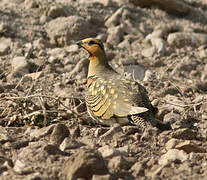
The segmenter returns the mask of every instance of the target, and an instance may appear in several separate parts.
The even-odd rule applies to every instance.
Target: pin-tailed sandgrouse
[[[159,121],[155,120],[155,108],[151,104],[146,91],[144,87],[138,83],[134,81],[121,78],[121,75],[116,72],[109,64],[105,53],[103,44],[99,39],[88,38],[78,42],[78,45],[87,50],[90,56],[89,58],[90,60],[88,72],[87,83],[86,103],[88,111],[91,117],[98,123],[106,125],[111,125],[115,123],[124,124],[134,124],[138,126],[142,129],[148,128],[150,126],[154,126],[162,130],[166,130],[171,129],[171,125],[162,123]]]

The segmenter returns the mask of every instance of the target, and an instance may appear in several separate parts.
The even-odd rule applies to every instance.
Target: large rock
[[[182,32],[174,32],[176,33],[172,33],[168,35],[167,41],[169,45],[174,46],[180,47],[187,46],[198,47],[202,45],[205,45],[207,42],[207,36],[206,34],[198,33]]]
[[[70,44],[69,42],[73,40],[77,41],[78,40],[85,38],[92,35],[91,30],[90,24],[83,18],[79,16],[73,15],[75,16],[64,17],[60,17],[53,20],[52,20],[45,25],[45,29],[52,42],[53,43],[58,46],[64,46]]]
[[[21,77],[22,76],[29,73],[29,65],[26,59],[24,58],[26,57],[20,56],[13,58],[11,63],[12,67],[12,72],[13,76]]]
[[[96,151],[91,149],[92,150],[86,149],[81,149],[74,154],[73,154],[67,162],[63,171],[63,175],[64,173],[66,175],[66,179],[70,180],[74,180],[80,178],[88,179],[92,179],[92,177],[95,173],[96,174],[102,175],[107,173],[108,171],[106,167],[103,159],[101,155]]]
[[[175,0],[164,0],[166,1],[160,0],[130,0],[129,2],[133,3],[134,5],[143,7],[148,6],[152,6],[156,5],[160,7],[166,11],[170,13],[178,15],[178,14],[181,15],[185,15],[189,13],[191,9],[191,7],[185,3],[181,1]]]

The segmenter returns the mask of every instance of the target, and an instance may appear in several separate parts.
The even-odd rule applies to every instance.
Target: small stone
[[[200,59],[201,58],[207,58],[207,49],[201,49],[199,52]]]
[[[178,88],[171,86],[169,87],[165,87],[167,88],[163,89],[162,94],[164,95],[171,94],[169,95],[174,95],[174,96],[178,94],[179,92]]]
[[[96,151],[92,149],[79,149],[77,152],[70,156],[68,160],[64,166],[63,173],[64,174],[66,179],[71,180],[73,180],[79,178],[92,179],[92,176],[96,174],[99,175],[103,175],[108,173],[107,166],[106,168],[105,163],[101,155]]]
[[[51,55],[48,59],[48,62],[51,64],[59,63],[60,60],[56,57],[52,56]]]
[[[108,140],[113,139],[113,137],[117,134],[123,134],[123,130],[119,124],[114,124],[114,126],[110,128],[107,132],[100,136],[100,139],[103,140]]]
[[[130,146],[126,145],[118,148],[115,149],[117,150],[124,156],[128,156],[129,152],[129,147]]]
[[[41,50],[43,50],[44,53],[46,51],[43,49],[45,49],[51,46],[48,41],[48,40],[41,38],[38,39],[33,42],[33,45],[34,49]]]
[[[64,66],[64,72],[70,72],[74,69],[74,65],[72,64],[68,64]]]
[[[63,152],[55,145],[48,144],[43,147],[43,151],[47,152],[48,155],[65,155],[65,152]]]
[[[145,72],[147,71],[147,67],[144,66],[140,64],[132,64],[126,65],[128,64],[122,64],[124,65],[124,69],[126,77],[127,78],[132,80],[141,81],[143,80],[145,76]],[[129,62],[130,64],[130,61]]]
[[[79,48],[78,45],[74,44],[71,45],[66,48],[66,50],[69,52],[77,52]]]
[[[5,155],[5,153],[3,157],[1,153],[1,157],[0,162],[1,167],[5,167],[7,169],[12,168],[14,165],[12,159],[11,159],[4,157]],[[0,171],[2,174],[1,170]]]
[[[140,134],[142,132],[139,127],[135,126],[124,126],[123,128],[122,126],[123,132],[127,135],[129,135],[134,134],[139,132]]]
[[[198,47],[202,45],[205,45],[207,42],[207,36],[206,34],[196,33],[180,32],[174,32],[176,33],[172,33],[168,35],[167,41],[169,45],[174,46],[180,47],[187,46]]]
[[[10,49],[11,43],[11,39],[9,38],[0,38],[0,56],[2,56],[8,54],[8,53]]]
[[[74,127],[76,128],[71,128],[70,131],[71,135],[73,138],[77,138],[80,137],[80,127],[78,126]]]
[[[79,114],[83,113],[87,111],[87,108],[85,103],[81,103],[81,104],[77,106],[73,109],[75,113]]]
[[[156,50],[155,47],[151,46],[153,47],[146,48],[141,51],[142,56],[147,57],[151,57],[155,54]]]
[[[6,23],[8,22],[0,22],[0,34],[2,34],[3,35],[8,33],[9,34],[10,29],[9,24]]]
[[[154,79],[155,81],[157,78],[155,74],[155,72],[154,74],[151,70],[147,69],[145,72],[145,77],[144,75],[143,81],[150,81]]]
[[[107,132],[108,129],[104,128],[97,128],[94,133],[95,138],[96,137],[100,137],[98,136],[102,135]]]
[[[176,113],[183,112],[185,107],[185,105],[183,101],[184,100],[182,100],[178,97],[174,95],[168,94],[166,95],[165,95],[164,99],[166,103],[167,104],[163,104],[162,108],[159,108],[163,110],[160,111],[160,115],[161,113],[164,117],[164,115],[170,113],[172,111]]]
[[[27,176],[27,179],[32,180],[45,180],[49,179],[45,176],[43,176],[40,172],[36,172]]]
[[[120,25],[120,17],[122,16],[123,8],[120,8],[109,18],[108,19],[105,23],[105,26],[109,28],[110,27]]]
[[[190,140],[196,139],[197,135],[197,132],[193,130],[186,128],[181,128],[183,129],[178,129],[173,132],[172,133],[172,137],[177,139]]]
[[[171,112],[164,115],[163,122],[168,122],[172,124],[176,123],[177,122],[181,122],[182,118],[183,117],[179,114],[172,111]]]
[[[152,99],[154,100],[150,103],[154,106],[152,107],[157,107],[160,101],[158,100],[160,99]]]
[[[24,76],[30,77],[33,79],[31,80],[36,80],[45,75],[44,74],[41,70],[40,72],[31,73]]]
[[[42,25],[50,21],[52,19],[50,18],[45,14],[43,14],[40,18],[39,22],[40,20],[40,24],[42,24]]]
[[[14,149],[18,149],[28,146],[29,142],[28,140],[20,140],[22,141],[18,141],[12,142],[9,146],[9,147]]]
[[[62,16],[66,16],[66,12],[64,8],[64,7],[59,6],[55,5],[56,6],[51,6],[49,9],[48,13],[47,14],[48,16],[54,19],[55,18]]]
[[[120,155],[126,155],[128,154],[124,151],[121,151],[116,148],[114,148],[108,145],[107,145],[100,147],[98,150],[102,155],[103,158],[109,158]]]
[[[191,9],[191,8],[192,7],[187,4],[181,1],[173,0],[164,0],[166,1],[160,0],[146,0],[148,1],[140,0],[130,0],[129,2],[133,3],[134,5],[143,7],[153,5],[159,6],[163,9],[169,13],[179,15],[177,14],[181,15],[185,15],[189,13]]]
[[[118,44],[118,48],[124,49],[125,48],[130,46],[130,43],[128,39],[124,39],[121,43]]]
[[[37,8],[38,6],[38,2],[35,0],[25,0],[24,2],[24,6],[26,9]]]
[[[112,177],[108,174],[109,175],[93,175],[93,176],[92,180],[110,180],[111,178]]]
[[[113,158],[109,159],[108,165],[108,168],[110,172],[115,173],[120,171],[124,169],[124,170],[128,170],[129,169],[129,165],[130,165],[126,159],[122,156],[114,156],[116,157],[111,157]]]
[[[29,73],[29,66],[27,60],[26,61],[25,57],[22,57],[21,56],[13,58],[11,63],[12,65],[12,72],[13,76],[18,77],[20,77],[24,75]]]
[[[204,100],[202,103],[200,109],[202,114],[203,113],[207,113],[207,100]]]
[[[163,56],[165,54],[166,50],[166,45],[164,40],[160,38],[152,38],[151,40],[152,46],[156,48],[156,51],[158,54]]]
[[[79,148],[85,145],[85,144],[82,143],[68,137],[66,137],[60,145],[60,150],[64,151],[70,149],[74,149]]]
[[[107,38],[107,34],[105,33],[101,33],[103,34],[98,34],[96,38],[101,40],[102,42],[106,42]]]
[[[7,142],[14,141],[12,137],[11,138],[11,134],[10,136],[8,132],[4,127],[0,127],[0,143],[6,143]]]
[[[9,2],[10,3],[19,4],[23,3],[24,0],[7,0],[7,4]]]
[[[201,147],[197,144],[192,142],[189,140],[184,140],[186,141],[181,141],[174,147],[177,149],[185,151],[187,153],[192,153],[190,152],[199,153],[206,153],[206,149],[205,149]]]
[[[201,79],[201,81],[207,81],[207,71],[203,71],[205,72],[202,72]]]
[[[89,36],[93,36],[95,34],[92,32],[92,28],[91,30],[90,25],[86,19],[76,15],[72,16],[66,17],[59,17],[52,20],[45,24],[45,26],[44,26],[47,33],[50,38],[52,44],[63,47],[63,46],[68,45],[69,45],[71,41],[78,40],[85,38]]]
[[[174,138],[170,139],[165,145],[165,146],[167,150],[171,149],[175,149],[175,146],[178,144],[179,140]]]
[[[120,43],[123,39],[123,33],[124,35],[123,29],[119,26],[115,26],[117,27],[112,27],[108,29],[108,33],[109,33],[107,40],[107,43],[114,45],[116,45]]]
[[[167,27],[155,27],[154,31],[146,36],[145,41],[145,42],[149,42],[152,40],[150,39],[156,38],[160,38],[160,39],[164,37],[167,33],[167,31],[166,33]]]
[[[196,83],[196,88],[199,90],[203,91],[207,91],[207,80],[203,81],[201,81]]]
[[[48,54],[58,59],[62,59],[67,56],[67,52],[66,52],[65,48],[56,48],[58,47],[50,49],[47,51]]]
[[[152,50],[151,54],[148,53],[143,51],[143,56],[146,57],[151,57],[153,56],[155,52],[162,56],[165,54],[166,50],[166,44],[163,38],[164,38],[165,34],[167,34],[167,29],[169,29],[169,27],[157,27],[157,29],[156,29],[150,34],[146,36],[145,41],[146,45],[151,44],[152,46],[151,48],[145,48],[147,49],[152,49],[152,47],[154,47],[154,53]],[[152,53],[153,52],[153,55]]]
[[[186,154],[184,151],[175,149],[171,149],[167,151],[168,152],[164,154],[159,158],[158,163],[160,165],[166,165],[172,162],[177,162],[175,161],[183,162],[187,160],[188,158],[187,152]]]
[[[36,127],[35,129],[32,127],[27,129],[27,131],[25,131],[25,135],[29,135],[31,138],[32,139],[39,139],[48,135],[51,134],[55,126],[55,124],[52,124],[52,125],[38,129]]]
[[[189,160],[190,160],[192,164],[196,164],[200,161],[201,161],[202,158],[203,160],[203,156],[204,154],[199,153],[195,153],[193,152],[189,154]],[[207,165],[205,160],[205,165],[206,163],[205,167]]]
[[[207,76],[207,63],[205,66],[204,64],[203,73],[202,71],[202,76],[205,76],[203,77]],[[201,77],[202,82],[203,81],[207,80],[207,77],[206,79],[202,79]]]
[[[54,144],[59,146],[61,144],[65,137],[69,137],[70,135],[70,133],[67,126],[63,124],[60,123],[56,125],[55,126],[50,136],[50,143]]]
[[[93,2],[101,3],[103,6],[113,6],[113,1],[111,0],[103,0],[101,1],[97,0],[93,0]],[[86,1],[83,0],[84,4]],[[92,2],[87,2],[90,3]]]
[[[27,174],[32,172],[32,163],[24,161],[16,160],[15,165],[14,163],[14,168],[13,168],[16,173],[20,174],[24,175],[22,174]]]
[[[131,168],[132,174],[136,177],[140,175],[140,174],[143,170],[143,166],[141,162],[136,162]]]
[[[152,128],[145,129],[145,130],[142,134],[141,138],[139,139],[142,141],[148,141],[152,139],[152,137],[156,137],[158,134],[158,129],[156,127],[152,127]]]

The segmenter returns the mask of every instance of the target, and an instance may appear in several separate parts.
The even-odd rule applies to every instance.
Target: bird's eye
[[[92,45],[96,43],[92,40],[91,39],[88,43],[88,45]]]

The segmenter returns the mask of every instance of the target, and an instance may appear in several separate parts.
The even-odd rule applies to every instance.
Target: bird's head
[[[87,51],[91,57],[94,56],[99,57],[97,56],[101,56],[105,54],[104,49],[103,42],[102,44],[101,40],[92,38],[86,38],[88,39],[84,39],[80,41],[77,43],[78,45],[86,50],[87,50]]]

